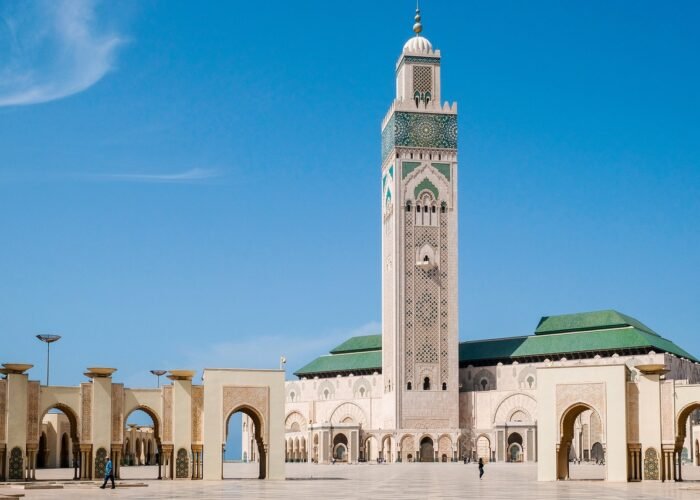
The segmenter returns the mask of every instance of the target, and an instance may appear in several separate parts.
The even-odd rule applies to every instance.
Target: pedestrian
[[[115,489],[115,484],[113,470],[113,466],[111,458],[109,458],[105,466],[105,476],[103,485],[99,488],[104,489],[106,487],[108,480],[111,480],[111,485],[112,483],[111,489]]]
[[[480,457],[478,463],[479,473],[479,477],[481,480],[484,473],[484,465],[483,458]]]

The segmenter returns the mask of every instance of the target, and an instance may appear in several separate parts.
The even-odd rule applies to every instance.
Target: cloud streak
[[[90,180],[101,181],[144,183],[189,183],[198,182],[220,177],[221,173],[217,170],[213,169],[194,168],[183,172],[154,174],[144,173],[113,173],[82,175],[79,177]]]
[[[0,7],[0,106],[30,105],[60,99],[84,91],[102,79],[114,66],[117,49],[126,41],[119,34],[101,32],[97,18],[94,0],[44,0],[29,2],[9,2]]]

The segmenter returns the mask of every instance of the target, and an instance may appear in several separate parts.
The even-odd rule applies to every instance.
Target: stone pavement
[[[479,481],[476,464],[393,464],[327,465],[287,464],[288,481],[260,481],[253,479],[234,479],[214,482],[196,481],[159,481],[146,478],[156,476],[155,467],[122,467],[123,476],[142,479],[148,486],[101,491],[96,484],[76,484],[68,482],[63,490],[24,490],[1,486],[0,493],[24,493],[27,499],[51,498],[92,499],[98,498],[155,499],[304,498],[315,500],[357,498],[378,499],[441,499],[456,498],[509,499],[513,498],[545,500],[557,498],[578,499],[696,499],[700,498],[700,467],[684,466],[684,476],[691,480],[684,482],[605,483],[601,481],[586,480],[539,484],[536,480],[536,464],[487,464],[485,478]],[[256,466],[251,464],[225,464],[225,475],[250,476],[256,475]],[[571,472],[578,477],[595,477],[600,475],[601,466],[581,465]],[[67,470],[41,470],[39,475],[46,479],[69,476]],[[133,483],[139,482],[133,479],[122,482]]]

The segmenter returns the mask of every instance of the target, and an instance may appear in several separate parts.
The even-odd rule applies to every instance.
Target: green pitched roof
[[[573,353],[588,353],[592,354],[605,351],[644,349],[670,353],[697,362],[696,358],[672,342],[655,334],[630,326],[619,328],[612,328],[588,331],[579,331],[488,340],[461,342],[459,348],[460,363],[471,363],[522,358],[533,358],[550,355]]]
[[[598,311],[542,317],[539,322],[535,331],[535,335],[570,332],[589,330],[611,329],[631,326],[648,333],[658,335],[658,334],[648,327],[634,318],[628,316],[613,310]]]
[[[374,335],[356,336],[349,339],[344,342],[330,351],[331,354],[335,354],[356,352],[360,352],[376,350],[381,350],[382,344],[381,334],[376,334]]]
[[[381,372],[382,362],[382,354],[381,350],[338,354],[325,355],[317,358],[294,373],[297,377],[310,376],[321,376],[342,373],[376,371]]]

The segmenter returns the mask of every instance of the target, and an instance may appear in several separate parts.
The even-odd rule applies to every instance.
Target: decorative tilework
[[[187,450],[183,448],[180,448],[177,453],[176,462],[176,479],[184,479],[188,478],[189,468],[189,459]]]
[[[414,191],[414,195],[417,199],[421,191],[427,189],[431,191],[436,199],[440,198],[439,197],[439,192],[436,187],[429,179],[425,178],[415,187]]]
[[[421,165],[421,163],[419,162],[403,162],[402,165],[402,178],[406,178],[411,172]]]
[[[409,147],[457,149],[457,116],[453,114],[443,114],[400,112],[395,112],[386,125],[382,133],[382,158],[383,162],[394,147]]]
[[[450,180],[450,174],[451,176],[450,168],[450,164],[444,163],[432,163],[432,167],[433,167],[437,170],[448,180]]]
[[[24,470],[23,463],[23,456],[22,449],[18,447],[14,447],[10,452],[9,463],[9,480],[20,480],[24,479],[23,474]]]
[[[97,450],[95,460],[95,477],[99,478],[104,477],[107,460],[107,453],[106,449],[101,447]]]
[[[396,70],[397,74],[401,67],[405,64],[425,64],[440,65],[440,57],[410,56],[406,56],[401,59]]]

